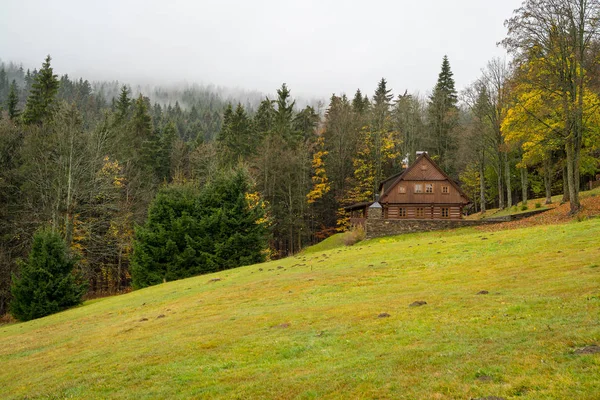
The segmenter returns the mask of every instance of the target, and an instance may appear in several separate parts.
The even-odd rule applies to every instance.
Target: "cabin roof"
[[[372,201],[370,202],[364,202],[353,204],[342,208],[345,210],[348,211],[353,211],[358,209],[367,208],[374,204],[376,202]]]
[[[462,190],[459,185],[442,170],[429,156],[426,152],[420,154],[412,164],[401,172],[390,177],[383,181],[380,185],[380,192],[383,186],[385,189],[381,197],[382,201],[386,197],[395,186],[406,177],[411,170],[417,165],[419,161],[423,158],[427,159],[432,166],[438,170],[459,193],[470,203],[470,200],[466,194]]]
[[[402,175],[406,169],[403,169],[403,170],[391,176],[380,182],[379,187],[379,191],[383,190],[381,189],[383,188],[386,192],[389,188],[391,184],[392,185],[393,184],[395,179]]]

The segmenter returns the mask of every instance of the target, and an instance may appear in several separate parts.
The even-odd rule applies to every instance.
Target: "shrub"
[[[535,204],[535,208],[538,209],[542,207],[542,204],[540,202],[536,202]]]
[[[140,288],[205,273],[213,272],[264,261],[266,242],[265,212],[261,201],[247,196],[250,186],[247,174],[242,170],[225,174],[200,189],[191,185],[171,185],[160,190],[149,208],[147,221],[144,226],[137,227],[131,270],[133,288]]]
[[[73,271],[77,263],[69,254],[65,243],[60,235],[49,230],[44,229],[39,231],[34,235],[32,248],[27,261],[21,263],[21,271],[19,279],[13,276],[13,284],[11,290],[13,298],[10,307],[12,315],[19,320],[25,321],[38,318],[58,312],[70,307],[80,304],[87,287],[82,278]]]
[[[521,210],[524,211],[528,210],[528,205],[524,203],[524,204],[521,205]]]
[[[351,246],[365,239],[366,233],[363,227],[359,225],[354,225],[351,230],[344,233],[343,241],[346,246]]]

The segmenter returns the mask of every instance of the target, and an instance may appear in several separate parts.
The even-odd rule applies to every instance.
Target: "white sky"
[[[352,95],[358,87],[371,97],[379,78],[385,77],[396,95],[405,91],[426,93],[435,85],[444,53],[448,55],[458,88],[463,88],[477,78],[482,67],[494,56],[502,56],[506,53],[495,44],[505,36],[504,22],[520,4],[522,0],[370,0],[354,1],[332,0],[246,0],[196,1],[190,0],[146,1],[120,0],[0,0],[0,58],[4,61],[20,61],[27,67],[39,67],[46,54],[51,54],[56,73],[91,79],[119,80],[130,83],[170,84],[184,81],[273,92],[285,81],[294,95],[328,97],[334,92]]]

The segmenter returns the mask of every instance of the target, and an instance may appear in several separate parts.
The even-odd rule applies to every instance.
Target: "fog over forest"
[[[162,86],[181,85],[185,82],[273,94],[284,81],[302,104],[316,99],[328,99],[332,93],[352,95],[357,88],[372,91],[381,77],[385,77],[394,91],[425,94],[433,88],[442,56],[446,53],[452,63],[458,90],[472,83],[489,58],[505,54],[504,49],[494,46],[505,34],[503,22],[519,4],[520,0],[485,2],[479,0],[414,2],[378,1],[369,3],[349,1],[263,1],[256,3],[236,1],[209,2],[173,1],[168,6],[158,1],[106,1],[99,3],[64,0],[50,2],[35,0],[26,2],[9,0],[3,3],[0,15],[0,59],[24,63],[25,68],[37,68],[45,55],[51,54],[56,72],[95,81],[119,81],[134,86]]]

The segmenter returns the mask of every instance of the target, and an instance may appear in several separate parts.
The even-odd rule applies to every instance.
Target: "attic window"
[[[405,194],[406,192],[406,187],[401,185],[399,186],[398,187],[398,193],[401,194]]]
[[[414,188],[414,192],[417,193],[423,193],[423,185],[421,184],[415,184]]]
[[[433,184],[426,184],[425,187],[425,192],[428,193],[433,193]]]
[[[445,194],[449,194],[449,186],[442,186],[442,193]]]

